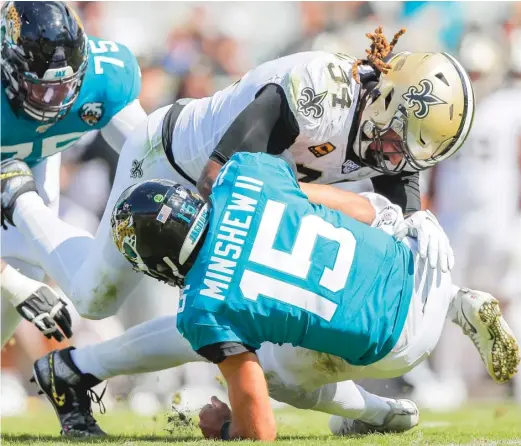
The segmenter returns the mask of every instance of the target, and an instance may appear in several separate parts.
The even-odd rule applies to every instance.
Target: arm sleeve
[[[399,205],[402,209],[405,215],[419,211],[421,207],[419,181],[419,172],[409,173],[404,172],[399,175],[383,175],[375,177],[371,179],[375,192],[385,197],[395,204]]]
[[[101,129],[102,136],[109,145],[118,153],[120,153],[124,143],[135,127],[148,116],[141,106],[139,100],[136,99],[129,104],[115,115],[106,126]]]
[[[260,90],[255,99],[240,113],[221,139],[210,157],[214,161],[223,164],[227,162],[235,152],[263,152],[279,156],[286,149],[292,145],[299,134],[298,125],[293,114],[290,110],[284,91],[278,84],[268,84]]]
[[[220,363],[228,357],[236,355],[247,352],[255,353],[256,350],[254,348],[242,343],[236,342],[221,342],[205,346],[196,351],[197,353],[205,358],[210,361],[216,364]]]

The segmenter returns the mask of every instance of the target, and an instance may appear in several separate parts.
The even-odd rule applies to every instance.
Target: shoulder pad
[[[89,48],[89,64],[85,79],[82,93],[88,94],[92,102],[96,101],[102,102],[106,112],[113,116],[134,100],[138,98],[141,86],[141,74],[137,60],[131,51],[124,45],[111,41],[91,37],[88,42]]]
[[[307,63],[294,67],[282,80],[281,85],[285,92],[291,109],[298,123],[301,135],[317,141],[326,141],[342,131],[348,120],[353,103],[356,102],[359,88],[352,76],[352,67],[355,59],[346,56],[329,53],[323,53]]]

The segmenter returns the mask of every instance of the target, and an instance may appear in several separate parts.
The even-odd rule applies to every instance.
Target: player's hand
[[[425,211],[419,211],[406,218],[402,224],[397,227],[394,235],[396,239],[401,240],[406,236],[416,237],[418,240],[419,253],[422,259],[428,259],[428,263],[431,268],[435,268],[439,264],[440,268],[443,272],[447,272],[453,268],[454,264],[454,255],[448,238],[436,218],[429,210]]]
[[[199,422],[199,426],[205,438],[220,439],[221,437],[221,429],[224,423],[231,420],[232,414],[230,408],[216,397],[212,396],[210,404],[206,404],[201,410],[199,414],[200,421]]]
[[[64,339],[64,335],[68,338],[72,337],[71,317],[66,307],[66,303],[47,285],[41,283],[41,286],[22,302],[16,306],[18,313],[24,318],[36,326],[48,339],[53,338],[60,342]]]

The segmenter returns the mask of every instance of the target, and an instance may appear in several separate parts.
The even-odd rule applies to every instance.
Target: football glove
[[[64,339],[64,335],[68,338],[72,337],[71,317],[66,307],[66,303],[47,285],[41,284],[31,295],[16,306],[17,311],[22,317],[36,326],[48,339],[53,338],[60,342]]]
[[[386,198],[378,194],[370,192],[359,193],[360,195],[368,199],[375,210],[375,218],[372,223],[371,226],[379,229],[392,236],[393,236],[396,230],[404,220],[402,211],[400,206],[393,204]]]
[[[405,236],[417,237],[419,253],[422,259],[428,259],[428,263],[431,268],[435,268],[439,264],[440,268],[443,272],[447,272],[453,268],[454,264],[454,255],[448,238],[435,216],[428,210],[426,211],[419,211],[414,213],[397,226],[394,236],[397,240],[402,240]]]

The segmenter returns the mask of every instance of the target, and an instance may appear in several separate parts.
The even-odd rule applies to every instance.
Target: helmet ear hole
[[[425,146],[426,142],[423,140],[423,136],[422,138],[421,131],[419,135],[419,140],[422,146]]]
[[[393,87],[386,97],[384,102],[385,104],[385,110],[387,110],[391,102],[394,95],[394,89]]]
[[[445,85],[449,86],[449,82],[448,81],[442,72],[440,72],[436,74],[435,77],[445,84]]]
[[[381,91],[378,89],[376,88],[372,90],[370,94],[371,102],[375,102],[380,96],[381,95]]]

